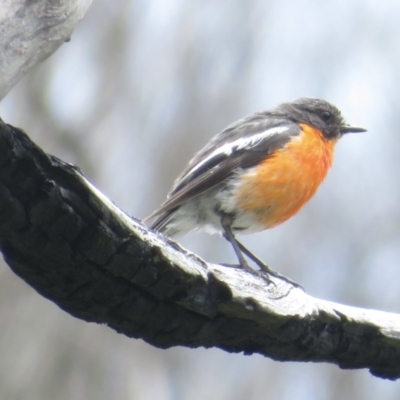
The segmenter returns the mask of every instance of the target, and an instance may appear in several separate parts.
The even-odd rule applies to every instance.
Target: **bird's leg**
[[[262,271],[266,272],[270,272],[272,271],[269,266],[265,264],[262,260],[255,255],[249,250],[240,242],[236,239],[235,239],[238,246],[241,252],[242,253],[243,253],[255,263]]]
[[[245,269],[253,273],[257,272],[249,266],[243,255],[244,254],[248,257],[260,268],[261,272],[277,277],[296,287],[303,289],[302,286],[273,270],[260,259],[256,256],[249,250],[240,242],[236,239],[233,233],[231,228],[232,222],[232,217],[228,215],[223,215],[221,219],[221,224],[224,231],[223,237],[231,244],[234,250],[239,261],[240,266]]]
[[[224,231],[223,237],[224,235],[224,237],[232,246],[238,259],[240,266],[245,269],[254,272],[254,270],[250,267],[249,266],[243,255],[238,242],[237,241],[231,229],[232,221],[232,217],[226,214],[221,217],[221,225]]]
[[[224,231],[224,237],[232,246],[238,258],[240,265],[246,269],[250,269],[255,271],[249,267],[248,264],[243,255],[243,253],[258,265],[261,270],[268,273],[272,270],[260,259],[252,253],[241,243],[236,239],[232,231],[231,226],[233,221],[231,216],[224,214],[221,219],[221,224]]]
[[[261,271],[281,279],[294,286],[303,289],[303,287],[299,284],[280,274],[276,271],[272,269],[267,265],[260,259],[251,252],[240,242],[235,239],[237,245],[242,253],[243,253],[253,261],[259,266]]]

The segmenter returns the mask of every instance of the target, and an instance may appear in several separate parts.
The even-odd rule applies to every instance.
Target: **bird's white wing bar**
[[[266,130],[246,137],[242,137],[231,142],[228,142],[222,145],[215,150],[205,158],[193,166],[182,179],[184,179],[195,172],[214,158],[221,155],[229,156],[238,150],[247,149],[253,148],[259,144],[264,140],[272,136],[281,134],[288,131],[292,127],[286,126],[278,126]]]

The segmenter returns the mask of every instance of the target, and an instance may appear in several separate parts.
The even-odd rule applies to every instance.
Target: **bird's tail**
[[[180,235],[180,230],[175,227],[171,223],[175,214],[175,210],[171,210],[165,211],[159,214],[156,209],[156,211],[144,219],[143,222],[147,222],[152,219],[155,218],[149,226],[150,229],[158,231],[170,237],[175,237]]]

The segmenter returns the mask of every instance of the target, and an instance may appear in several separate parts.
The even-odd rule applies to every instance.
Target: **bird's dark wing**
[[[256,114],[251,117],[240,121],[230,126],[210,141],[208,145],[198,153],[194,157],[183,172],[177,179],[165,202],[152,214],[146,220],[150,219],[158,215],[160,216],[151,226],[156,227],[167,217],[164,213],[170,214],[173,209],[187,201],[201,194],[220,183],[234,173],[237,168],[249,168],[257,165],[260,161],[288,143],[293,137],[301,134],[298,124],[277,118],[258,118],[260,114]]]

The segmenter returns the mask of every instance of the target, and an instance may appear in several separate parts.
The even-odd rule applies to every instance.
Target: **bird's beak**
[[[367,130],[363,128],[359,127],[356,127],[348,125],[342,125],[344,126],[340,126],[340,131],[342,134],[353,133],[366,132]]]

